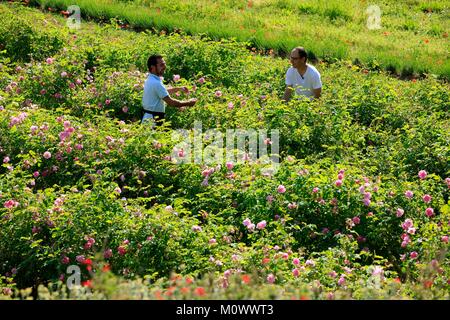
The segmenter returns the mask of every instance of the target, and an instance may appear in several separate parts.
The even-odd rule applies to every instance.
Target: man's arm
[[[283,98],[284,101],[288,102],[291,98],[293,90],[293,88],[289,86],[287,86],[285,90],[285,92]]]
[[[163,99],[169,106],[180,108],[186,106],[194,106],[197,100],[198,99],[193,98],[186,101],[182,101],[171,98],[170,95],[163,98]]]
[[[167,88],[168,93],[171,94],[175,94],[177,92],[182,91],[186,93],[189,93],[189,89],[185,86],[181,87],[179,87]]]
[[[320,98],[322,89],[320,88],[316,89],[313,89],[313,93],[315,98],[318,99]]]

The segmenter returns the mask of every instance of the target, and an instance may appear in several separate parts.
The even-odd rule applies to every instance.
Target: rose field
[[[450,300],[450,116],[449,84],[445,79],[429,72],[405,81],[379,68],[356,64],[350,59],[326,59],[313,62],[322,75],[322,97],[318,100],[281,101],[285,87],[284,77],[290,61],[274,54],[264,55],[233,39],[212,39],[204,34],[125,29],[115,21],[82,21],[80,29],[68,28],[63,14],[3,1],[0,5],[0,277],[0,299],[292,299],[337,300],[341,299]],[[165,125],[154,130],[141,123],[143,84],[148,75],[147,60],[152,53],[162,53],[167,64],[164,83],[168,86],[187,86],[191,92],[176,94],[178,99],[198,98],[196,106],[181,110],[168,107]],[[279,142],[279,165],[276,170],[242,150],[231,150],[238,160],[213,163],[192,161],[189,148],[180,148],[180,131],[192,140],[199,139],[204,151],[222,155],[229,149],[214,143],[217,132],[225,134],[229,129],[268,133],[259,143],[269,149]],[[191,130],[200,122],[201,133]],[[279,131],[279,140],[270,132]]]

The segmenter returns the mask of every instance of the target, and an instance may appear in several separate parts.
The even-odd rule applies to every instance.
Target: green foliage
[[[42,25],[36,25],[25,19],[2,7],[0,10],[0,14],[2,18],[2,23],[0,27],[0,50],[5,50],[7,55],[11,58],[12,61],[27,62],[33,59],[37,60],[41,60],[56,53],[62,48],[63,44],[62,38],[60,34],[60,30],[58,30],[47,23]]]
[[[0,277],[1,297],[26,298],[32,286],[34,298],[168,298],[255,299],[303,297],[314,299],[448,299],[449,259],[448,255],[449,215],[449,169],[448,85],[431,77],[412,82],[391,78],[382,72],[369,71],[348,62],[318,63],[324,86],[321,100],[280,102],[285,87],[283,79],[288,65],[285,60],[257,55],[235,41],[214,42],[205,37],[192,37],[182,34],[160,35],[124,32],[113,25],[96,26],[86,23],[88,28],[73,34],[58,34],[65,48],[26,63],[15,58],[13,53],[3,50],[0,67]],[[227,129],[279,130],[280,166],[276,172],[267,171],[263,163],[235,160],[232,168],[223,163],[183,163],[174,129],[184,129],[187,137],[196,137],[192,129],[197,120],[202,123],[201,146],[210,147],[214,138],[209,128],[225,135]],[[164,82],[169,86],[188,86],[190,93],[181,93],[178,98],[197,97],[198,104],[183,111],[167,108],[166,124],[156,131],[139,123],[147,55],[157,52],[164,54],[168,67]],[[93,291],[68,292],[65,286],[68,265],[80,266],[82,283]],[[43,22],[30,10],[0,6],[1,10],[19,11],[24,24]],[[428,171],[427,177],[417,177],[420,170]],[[42,47],[36,37],[29,40]],[[215,151],[225,152],[225,145]],[[138,291],[127,290],[136,285]]]

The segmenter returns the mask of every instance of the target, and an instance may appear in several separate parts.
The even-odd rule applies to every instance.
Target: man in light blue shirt
[[[150,73],[144,84],[144,92],[142,100],[143,112],[142,123],[147,119],[154,119],[160,125],[165,115],[165,104],[178,108],[195,105],[197,99],[190,99],[186,101],[181,101],[171,98],[170,95],[179,91],[190,92],[186,87],[179,87],[166,89],[162,81],[162,77],[166,68],[166,63],[161,55],[151,55],[147,62],[148,69]]]

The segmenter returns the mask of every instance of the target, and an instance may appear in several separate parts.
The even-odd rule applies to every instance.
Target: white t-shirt
[[[296,68],[292,67],[289,68],[286,73],[286,82],[285,80],[286,85],[294,88],[297,95],[303,95],[311,99],[314,97],[312,89],[317,89],[322,87],[321,78],[320,74],[314,66],[307,64],[307,69],[303,77],[300,75]]]

